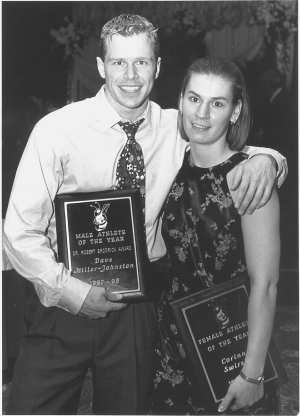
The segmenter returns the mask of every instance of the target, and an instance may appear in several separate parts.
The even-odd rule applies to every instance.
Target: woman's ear
[[[183,105],[182,101],[183,103],[183,97],[181,93],[179,100],[179,111],[182,115],[182,109]]]
[[[240,100],[238,100],[238,102],[234,109],[234,110],[230,119],[230,122],[234,124],[237,120],[240,114],[242,107],[242,101]]]

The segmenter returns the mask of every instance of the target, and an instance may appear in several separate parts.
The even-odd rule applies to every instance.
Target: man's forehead
[[[142,33],[138,34],[134,34],[131,36],[123,36],[119,34],[115,34],[110,37],[106,39],[107,51],[110,53],[118,53],[134,55],[138,52],[144,51],[144,55],[145,54],[153,52],[153,45],[152,41],[146,33]]]

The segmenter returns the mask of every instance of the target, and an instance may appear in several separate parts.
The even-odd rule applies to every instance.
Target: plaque
[[[230,382],[237,377],[243,366],[246,353],[248,334],[247,316],[248,312],[248,296],[247,283],[249,279],[245,274],[224,283],[194,294],[180,300],[171,303],[178,328],[183,340],[185,348],[190,360],[191,367],[207,399],[213,403],[220,402],[226,395]],[[271,340],[266,360],[264,372],[265,382],[280,378],[282,382],[287,382],[286,374],[273,340]]]
[[[73,276],[94,286],[101,286],[112,292],[120,293],[124,295],[123,301],[146,301],[148,290],[146,278],[146,274],[148,263],[144,225],[139,188],[132,189],[87,193],[59,194],[55,200],[56,224],[59,261],[64,263]]]

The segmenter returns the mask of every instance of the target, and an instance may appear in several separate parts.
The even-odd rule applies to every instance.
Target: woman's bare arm
[[[245,215],[241,217],[246,260],[251,286],[251,291],[248,309],[248,327],[249,333],[247,350],[243,370],[248,377],[256,379],[262,375],[268,347],[272,331],[276,305],[277,283],[279,276],[280,247],[279,224],[279,203],[277,193],[275,189],[269,201],[264,207],[250,215]],[[220,406],[220,411],[224,411],[230,404],[233,398],[235,400],[231,410],[237,410],[241,408],[250,406],[263,396],[263,385],[251,384],[238,376],[231,385],[226,396]],[[229,184],[231,179],[229,173],[228,178]],[[236,192],[232,192],[233,200]]]

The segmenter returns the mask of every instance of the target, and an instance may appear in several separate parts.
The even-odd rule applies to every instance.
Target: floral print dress
[[[221,414],[216,411],[219,404],[208,407],[205,398],[201,396],[201,389],[189,368],[182,340],[178,332],[169,303],[221,283],[234,277],[246,270],[243,240],[240,216],[234,206],[226,178],[227,173],[249,156],[243,153],[236,153],[223,163],[211,168],[202,168],[192,165],[189,152],[185,156],[183,165],[174,182],[167,198],[163,220],[162,231],[171,263],[171,268],[163,295],[160,301],[158,312],[160,339],[159,345],[156,351],[157,363],[152,414]],[[278,394],[277,389],[272,388],[272,392],[266,391],[264,398],[251,408],[247,414],[274,414],[275,399]]]

